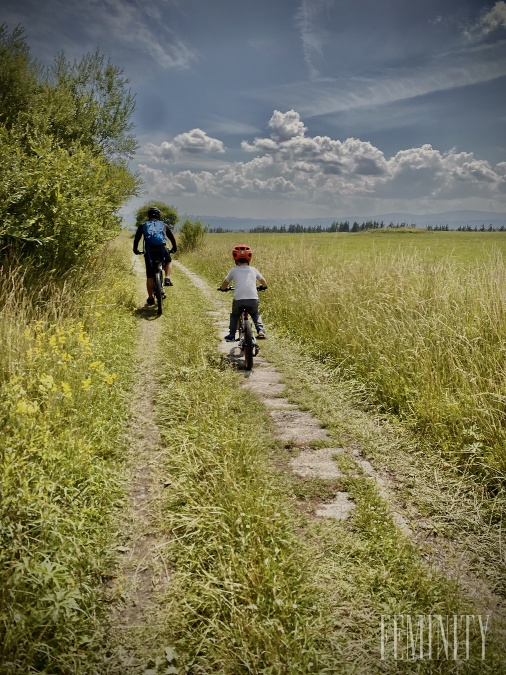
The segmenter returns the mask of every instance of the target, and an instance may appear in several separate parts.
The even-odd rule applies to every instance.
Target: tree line
[[[395,223],[391,222],[387,225],[382,221],[369,221],[359,224],[356,220],[351,226],[349,221],[339,222],[335,221],[330,226],[326,227],[320,225],[312,226],[303,226],[299,224],[264,226],[258,226],[249,230],[252,233],[317,233],[340,232],[359,232],[367,230],[382,229],[421,229],[416,224],[400,223]],[[495,229],[491,224],[487,228],[483,223],[480,227],[460,226],[453,230],[458,231],[480,232],[489,231],[506,231],[506,227],[503,225]],[[220,227],[209,228],[209,233],[245,232],[245,229],[237,230],[233,230]],[[452,228],[447,225],[427,226],[427,231],[450,231]]]
[[[491,223],[488,227],[482,224],[478,227],[478,226],[471,227],[468,223],[464,226],[458,226],[457,228],[453,228],[457,231],[474,232],[481,232],[506,231],[506,227],[502,224],[501,227],[495,228]],[[448,225],[438,225],[436,226],[428,226],[427,229],[429,231],[449,231],[450,229]]]
[[[0,175],[0,260],[16,254],[30,258],[30,264],[61,271],[83,260],[103,242],[114,237],[122,226],[118,211],[126,200],[138,193],[140,178],[129,170],[127,163],[137,148],[131,118],[135,103],[122,69],[107,62],[98,51],[71,63],[60,52],[48,67],[32,59],[22,26],[10,31],[6,24],[0,24]]]
[[[360,224],[356,221],[351,224],[349,220],[340,222],[334,221],[330,226],[326,227],[321,225],[309,226],[305,226],[298,224],[283,225],[279,226],[275,225],[271,227],[267,226],[259,226],[251,229],[250,232],[255,233],[308,233],[341,232],[358,232],[368,230],[391,228],[399,229],[412,228],[416,228],[416,225],[403,222],[394,224],[393,222],[386,224],[382,221],[370,220]]]

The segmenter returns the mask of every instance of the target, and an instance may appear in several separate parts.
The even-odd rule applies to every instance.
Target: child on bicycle
[[[266,338],[261,316],[259,312],[259,302],[256,282],[258,281],[263,290],[267,288],[266,281],[260,272],[254,267],[250,266],[252,255],[252,249],[247,245],[240,244],[234,247],[232,253],[236,266],[230,270],[220,287],[224,292],[229,286],[234,281],[234,298],[230,315],[229,334],[224,338],[228,342],[235,341],[235,334],[242,307],[247,309],[257,329],[257,338],[262,339]]]

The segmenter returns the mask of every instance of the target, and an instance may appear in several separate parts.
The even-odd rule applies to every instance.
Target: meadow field
[[[413,662],[383,664],[379,655],[381,615],[484,615],[497,606],[485,664],[480,658],[480,636],[472,636],[470,660],[457,670],[447,660],[415,664],[419,673],[499,673],[504,660],[504,620],[498,603],[505,593],[500,491],[504,468],[505,236],[497,234],[399,233],[292,235],[208,234],[201,249],[181,255],[181,261],[216,288],[232,265],[231,246],[245,240],[254,248],[254,260],[270,285],[261,302],[269,338],[261,352],[281,370],[292,399],[318,415],[336,446],[344,444],[339,480],[296,477],[288,468],[290,450],[275,439],[267,408],[240,385],[239,373],[220,357],[208,298],[177,269],[153,342],[140,345],[143,327],[156,318],[144,307],[145,279],[132,268],[131,233],[126,231],[78,276],[30,278],[30,271],[6,264],[2,272],[0,328],[0,673],[39,672],[113,675],[176,672],[256,673],[412,673]],[[150,434],[131,425],[139,370],[150,373],[154,394],[149,404],[162,440],[147,452],[155,474],[146,492],[162,487],[155,516],[144,523],[137,503],[136,526],[160,537],[155,552],[166,573],[167,585],[132,627],[116,623],[131,603],[122,561],[133,548],[131,533],[118,520],[143,469],[135,439]],[[429,540],[409,539],[394,523],[389,506],[353,458],[352,447],[360,446],[366,457],[395,477],[396,498],[414,525],[431,526]],[[344,489],[357,505],[349,521],[315,519],[310,504],[326,501]],[[437,564],[450,542],[478,581],[457,580]],[[411,431],[401,436],[389,424],[377,425],[380,418],[402,419]],[[162,367],[150,368],[138,356],[150,350]],[[421,445],[405,440],[413,430]]]
[[[337,371],[350,384],[360,401],[401,419],[424,438],[428,445],[462,470],[471,473],[494,492],[503,490],[506,471],[506,426],[503,421],[506,408],[506,236],[502,233],[437,232],[389,230],[350,234],[263,234],[231,233],[207,235],[205,249],[185,257],[190,267],[218,286],[232,263],[230,251],[234,244],[245,241],[254,249],[254,262],[269,282],[269,291],[262,296],[262,309],[267,329],[292,337],[302,348]]]

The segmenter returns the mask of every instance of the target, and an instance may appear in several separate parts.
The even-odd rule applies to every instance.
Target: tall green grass
[[[452,236],[439,239],[438,234],[404,235],[382,233],[375,236],[361,235],[272,236],[208,235],[205,252],[188,258],[189,264],[216,283],[230,265],[229,247],[239,238],[248,240],[255,249],[254,261],[268,280],[270,291],[261,298],[266,322],[302,343],[309,352],[334,365],[342,377],[354,382],[364,399],[399,416],[419,430],[430,443],[465,470],[483,479],[493,490],[502,488],[506,474],[506,357],[506,272],[501,240],[482,237],[480,246],[466,238],[466,233],[440,233]]]
[[[275,449],[266,412],[251,393],[238,387],[238,377],[219,362],[214,349],[215,337],[203,312],[206,302],[184,288],[185,282],[179,278],[164,318],[165,369],[159,395],[160,422],[166,445],[166,498],[162,516],[172,537],[166,551],[173,574],[167,593],[165,641],[170,655],[177,647],[179,672],[204,673],[394,673],[498,672],[503,650],[488,645],[486,668],[480,660],[480,641],[474,635],[471,661],[457,667],[441,660],[424,663],[380,661],[380,620],[382,615],[447,615],[473,613],[464,591],[421,558],[419,549],[393,526],[391,513],[368,476],[361,473],[352,458],[337,480],[302,479],[268,466],[288,468],[287,450]],[[356,506],[348,521],[319,520],[296,512],[294,501],[312,511],[311,503],[328,501],[343,489],[350,494]],[[309,377],[304,361],[316,383],[329,371],[306,357],[289,363],[294,354],[289,346],[285,357],[290,381]],[[210,279],[222,278],[224,270],[209,266]],[[203,255],[183,259],[187,264],[211,259]],[[261,348],[281,352],[279,343]],[[333,396],[329,386],[321,396]]]
[[[0,292],[0,552],[0,672],[81,672],[88,659],[87,648],[105,611],[101,606],[100,577],[111,555],[111,510],[118,504],[122,494],[121,479],[123,432],[128,407],[124,392],[129,386],[129,365],[135,333],[135,322],[132,311],[132,283],[129,279],[127,255],[109,248],[91,267],[65,279],[31,278],[26,268],[6,265],[1,271]]]

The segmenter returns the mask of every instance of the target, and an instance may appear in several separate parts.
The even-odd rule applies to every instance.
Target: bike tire
[[[155,271],[154,284],[154,293],[156,298],[157,304],[157,314],[160,316],[163,310],[162,307],[163,294],[162,279],[162,274],[160,270]]]
[[[244,354],[245,360],[246,370],[251,370],[253,366],[254,347],[253,334],[252,329],[250,321],[246,321],[244,327]]]

